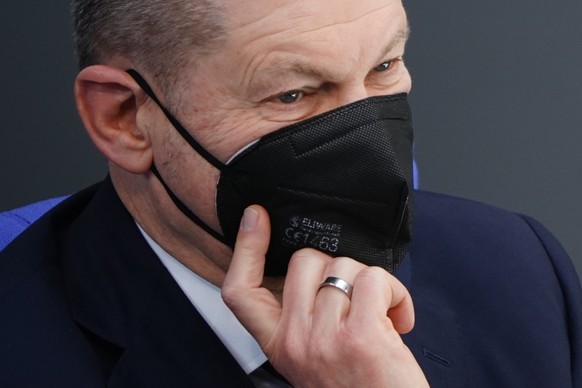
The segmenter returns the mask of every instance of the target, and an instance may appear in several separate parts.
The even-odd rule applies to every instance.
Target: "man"
[[[79,112],[92,140],[109,161],[110,177],[66,200],[31,227],[1,253],[0,290],[2,358],[0,381],[7,386],[285,386],[370,386],[411,387],[434,386],[581,386],[581,292],[575,273],[559,244],[535,221],[478,204],[428,193],[408,195],[409,116],[405,97],[412,83],[402,60],[409,26],[400,0],[303,1],[126,1],[117,3],[81,0],[72,2],[80,67],[75,89]],[[297,172],[278,140],[309,161]],[[280,217],[307,207],[318,217]],[[327,202],[346,204],[338,214],[327,214]],[[404,257],[414,213],[414,241]],[[271,187],[280,174],[289,187]],[[318,192],[305,191],[305,186],[321,188]],[[262,201],[245,203],[246,195]],[[355,148],[366,152],[343,152]]]

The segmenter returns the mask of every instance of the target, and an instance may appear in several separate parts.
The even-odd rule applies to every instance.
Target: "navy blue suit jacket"
[[[36,222],[0,253],[0,387],[252,387],[250,380],[196,311],[144,240],[108,179],[67,199]],[[582,387],[582,295],[578,279],[566,254],[550,234],[534,220],[477,203],[418,191],[415,198],[415,236],[410,252],[397,274],[413,295],[417,319],[415,329],[404,337],[433,387]]]

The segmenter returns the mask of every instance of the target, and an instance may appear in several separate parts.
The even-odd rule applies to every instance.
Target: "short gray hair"
[[[195,57],[209,53],[224,36],[224,10],[213,0],[72,0],[72,10],[74,34],[78,63],[80,68],[103,63],[116,56],[122,56],[132,61],[143,71],[154,77],[165,93],[178,79],[178,75]]]

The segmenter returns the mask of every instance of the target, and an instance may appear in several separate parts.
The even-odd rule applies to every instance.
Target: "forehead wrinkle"
[[[341,21],[336,21],[332,20],[323,25],[309,29],[303,29],[303,25],[302,20],[308,20],[308,24],[312,20],[322,19],[321,22],[325,20],[312,13],[302,14],[289,14],[289,10],[285,8],[279,9],[280,8],[272,9],[268,12],[242,22],[237,22],[236,18],[231,18],[231,24],[229,28],[232,31],[240,31],[252,30],[261,32],[253,39],[257,40],[274,36],[283,33],[287,33],[291,30],[297,30],[298,33],[305,34],[312,33],[339,26],[344,26],[349,28],[350,25],[370,15],[390,7],[398,0],[394,0],[365,12],[357,16]],[[280,28],[269,30],[262,27],[273,27],[271,20],[276,19],[280,17],[287,21],[296,21],[290,25],[279,22],[274,25]],[[247,15],[252,15],[254,12],[248,12]]]
[[[326,77],[332,78],[331,74],[327,74],[323,71],[314,67],[309,64],[295,58],[276,58],[269,63],[269,64],[263,71],[267,73],[271,76],[276,76],[285,75],[291,73],[299,75],[303,75],[319,79],[322,79]],[[407,41],[410,35],[410,29],[407,19],[403,26],[397,32],[394,37],[386,46],[380,56],[384,56],[391,51],[399,44]],[[262,65],[258,64],[255,68],[256,70]]]
[[[302,31],[302,33],[306,33],[317,32],[324,30],[331,27],[335,27],[345,25],[349,25],[362,19],[374,13],[390,7],[390,3],[382,6],[368,11],[360,15],[353,18],[342,21],[334,21],[319,27]],[[307,18],[312,15],[308,15],[301,17],[296,17],[295,19]]]
[[[262,9],[263,13],[264,14],[258,15],[254,18],[250,18],[242,22],[238,22],[237,18],[235,17],[230,18],[230,24],[229,29],[233,31],[235,30],[256,29],[257,25],[262,26],[263,22],[267,20],[266,24],[269,24],[268,20],[273,19],[274,15],[280,14],[285,20],[296,20],[311,19],[314,17],[312,13],[305,14],[289,15],[289,10],[284,7],[280,8],[272,9]],[[319,27],[310,30],[306,30],[302,32],[312,32],[327,28],[332,26],[352,23],[373,13],[389,7],[393,1],[386,4],[370,10],[356,17],[342,21],[334,21]],[[248,11],[247,16],[253,15],[252,9]],[[273,34],[280,31],[273,31],[266,34]],[[284,31],[288,28],[283,28],[280,32]],[[238,15],[230,15],[234,16]]]
[[[278,50],[268,52],[266,56],[260,55],[252,59],[243,72],[243,79],[248,80],[247,85],[254,91],[273,83],[283,76],[287,77],[295,75],[319,79],[333,79],[337,78],[330,73],[330,69],[320,66],[316,63],[311,64],[306,58],[286,58],[275,54]],[[339,25],[343,25],[349,29],[351,24],[373,14],[390,7],[390,3],[372,9],[352,18],[337,22],[330,22],[317,28],[301,29],[301,23],[285,27],[278,23],[274,25],[282,27],[269,30],[261,30],[259,34],[253,37],[252,45],[257,46],[265,40],[271,40],[280,34],[285,34],[292,30],[298,30],[297,33],[308,35],[312,32],[316,32]],[[392,38],[383,51],[381,46],[377,52],[381,57],[378,61],[385,60],[384,56],[396,46],[407,39],[409,34],[408,22],[404,16],[404,23],[401,18],[391,18],[389,23],[384,23],[388,28],[392,24],[404,24],[394,33],[385,34]],[[238,25],[237,29],[255,28],[257,23],[261,24],[268,19],[270,15],[261,15],[257,18],[254,18]],[[305,19],[315,17],[312,15],[288,15],[286,19],[298,22]],[[351,56],[353,61],[358,62],[358,58],[362,57],[363,51],[358,56],[357,49]],[[376,63],[366,63],[371,66]],[[335,32],[332,36],[338,37]],[[365,51],[365,46],[360,48]],[[291,40],[291,44],[297,43]],[[287,51],[283,49],[283,54]]]
[[[256,94],[263,88],[267,87],[269,82],[273,79],[280,80],[291,75],[298,76],[320,80],[332,80],[337,77],[332,73],[323,68],[319,69],[308,63],[296,58],[285,58],[279,57],[271,61],[263,68],[260,67],[266,60],[261,61],[255,68],[251,75],[249,84],[251,93]],[[401,43],[406,42],[410,34],[410,29],[407,21],[403,27],[399,29],[397,33],[380,54],[376,62],[386,60],[385,56]]]

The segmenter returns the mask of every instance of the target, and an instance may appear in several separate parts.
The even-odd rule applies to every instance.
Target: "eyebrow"
[[[265,69],[255,78],[251,81],[249,91],[251,95],[256,96],[271,88],[271,85],[276,85],[285,89],[285,87],[280,85],[281,79],[288,79],[296,76],[307,78],[321,79],[325,78],[325,74],[316,68],[297,59],[279,58],[269,64],[269,67]],[[276,90],[275,92],[284,92],[284,90]]]
[[[384,59],[384,57],[398,45],[401,43],[406,43],[410,36],[410,27],[407,20],[404,25],[397,33],[393,40],[388,44],[383,52],[382,56],[378,59],[379,61]]]
[[[323,78],[324,74],[319,70],[303,62],[293,59],[278,59],[271,63],[270,67],[266,69],[266,73],[274,76],[282,74],[294,73],[294,74],[317,78]]]

